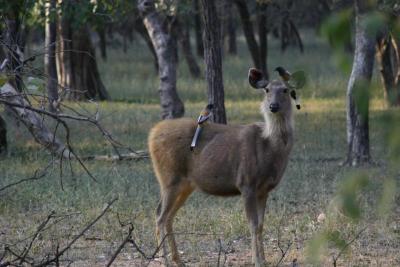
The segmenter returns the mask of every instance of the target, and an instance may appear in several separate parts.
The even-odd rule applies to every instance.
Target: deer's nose
[[[278,103],[271,103],[269,109],[270,107],[270,111],[274,113],[278,111],[279,111],[280,107]]]

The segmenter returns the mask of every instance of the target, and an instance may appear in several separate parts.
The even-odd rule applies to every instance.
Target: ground
[[[310,241],[324,229],[337,230],[342,240],[349,242],[363,229],[359,237],[352,242],[337,262],[338,266],[400,266],[400,203],[398,174],[394,204],[383,217],[377,208],[388,172],[388,151],[385,140],[388,129],[385,118],[390,114],[400,121],[399,109],[385,109],[380,87],[372,90],[370,121],[371,153],[373,161],[371,165],[356,169],[342,166],[346,151],[345,116],[345,90],[348,74],[342,73],[336,68],[328,46],[311,32],[304,34],[305,54],[290,50],[281,55],[278,44],[271,41],[269,65],[271,69],[281,65],[291,70],[303,69],[309,74],[309,83],[299,94],[302,100],[302,109],[295,112],[295,144],[284,179],[269,197],[265,222],[264,242],[267,261],[270,265],[291,266],[296,262],[302,266],[312,264],[307,257]],[[49,174],[40,180],[24,183],[0,192],[0,253],[7,246],[19,251],[28,245],[38,227],[51,212],[55,210],[55,216],[33,243],[28,257],[38,258],[55,252],[57,244],[62,248],[102,211],[109,200],[118,197],[114,205],[64,256],[62,264],[76,266],[104,266],[125,237],[128,227],[120,225],[131,222],[134,228],[132,237],[148,257],[156,250],[155,235],[155,210],[159,196],[159,191],[149,158],[139,161],[110,162],[90,161],[85,163],[96,178],[96,183],[75,163],[54,164]],[[134,149],[145,150],[148,131],[159,119],[157,80],[150,57],[143,44],[135,43],[126,55],[111,48],[107,62],[99,61],[101,76],[114,101],[99,103],[101,124],[111,132],[116,139]],[[185,263],[190,266],[215,266],[224,264],[228,266],[251,265],[249,233],[240,198],[218,198],[195,192],[179,212],[175,220],[178,246]],[[247,71],[251,64],[243,39],[239,39],[240,55],[233,57],[225,54],[224,75],[228,123],[241,124],[262,120],[259,110],[262,93],[251,89],[247,83]],[[10,154],[0,160],[0,187],[33,175],[36,169],[44,167],[51,157],[31,139],[22,126],[16,127],[8,119]],[[357,221],[350,220],[340,212],[334,212],[339,189],[351,171],[367,173],[369,185],[358,197],[362,206],[361,218]],[[206,82],[191,79],[184,62],[179,66],[178,89],[186,108],[185,116],[195,118],[206,102]],[[97,130],[86,124],[71,123],[73,145],[81,155],[113,154],[112,149]],[[159,258],[148,262],[132,245],[127,245],[114,262],[114,266],[159,266]],[[320,266],[332,266],[332,258],[340,252],[329,243],[327,249],[322,254]],[[77,108],[96,109],[94,104],[69,103]],[[325,214],[327,219],[318,221],[320,214]],[[283,259],[281,250],[287,251]],[[379,84],[376,77],[372,84]]]

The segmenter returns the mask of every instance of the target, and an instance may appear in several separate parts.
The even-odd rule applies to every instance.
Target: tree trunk
[[[20,23],[18,15],[20,10],[17,10],[21,7],[17,4],[10,9],[7,13],[4,20],[5,22],[5,46],[7,47],[6,51],[8,62],[8,70],[15,76],[10,81],[15,88],[19,91],[23,91],[23,82],[21,76],[21,70],[22,65],[21,60],[22,52],[20,44],[21,44],[21,30]]]
[[[213,122],[227,124],[224,102],[223,71],[222,73],[222,55],[220,25],[215,4],[214,1],[201,0],[203,11],[203,15],[204,31],[203,35],[204,49],[204,54],[206,69],[206,75],[208,87],[208,98],[209,104],[213,104],[213,118],[212,116]]]
[[[243,30],[247,44],[249,50],[253,61],[254,67],[259,69],[261,68],[259,50],[257,42],[255,38],[255,36],[252,23],[246,2],[245,0],[235,0],[235,3],[241,19]]]
[[[100,54],[102,59],[105,61],[107,60],[107,49],[106,36],[105,25],[101,25],[98,30],[99,40]]]
[[[90,34],[87,27],[83,26],[78,30],[74,30],[72,45],[73,49],[72,58],[74,89],[70,92],[69,97],[76,100],[91,99],[97,98],[101,100],[106,100],[110,98],[102,82],[98,71],[94,48],[90,39]]]
[[[204,55],[204,49],[202,35],[202,28],[200,11],[199,4],[198,0],[193,0],[194,20],[194,26],[196,41],[196,48],[198,56],[203,57]]]
[[[373,69],[374,57],[374,48],[375,38],[368,33],[364,23],[365,15],[368,9],[362,0],[355,0],[356,21],[355,24],[356,33],[355,40],[355,52],[352,70],[347,89],[347,138],[348,148],[347,163],[354,166],[370,162],[369,137],[369,127],[368,123],[369,117],[368,111],[369,107],[369,87]]]
[[[44,123],[43,118],[36,113],[26,108],[8,105],[9,110],[11,110],[13,115],[16,117],[16,121],[20,121],[25,124],[27,128],[31,133],[37,142],[41,144],[53,154],[55,154],[67,158],[69,157],[69,151],[61,141],[55,136],[53,132],[48,129]],[[23,96],[21,96],[11,84],[7,83],[0,88],[0,92],[2,96],[0,100],[4,100],[13,104],[24,106],[30,106],[30,105]]]
[[[183,116],[184,112],[184,106],[178,95],[176,87],[177,56],[177,46],[176,41],[168,30],[167,18],[161,14],[156,10],[154,0],[138,0],[138,7],[142,15],[144,24],[152,41],[154,47],[158,57],[160,85],[159,88],[161,107],[162,108],[161,115],[162,119],[169,119]]]
[[[45,34],[45,46],[47,50],[44,56],[44,64],[45,74],[47,78],[46,81],[47,95],[48,93],[49,110],[56,113],[58,104],[58,84],[56,62],[56,56],[55,52],[56,42],[56,23],[54,14],[56,7],[56,0],[51,0],[48,2],[46,2],[46,11]]]
[[[3,62],[4,60],[7,56],[6,52],[4,50],[4,46],[0,46],[0,62]],[[0,30],[0,36],[3,36],[3,31]]]
[[[396,49],[393,45],[394,41],[389,33],[387,33],[381,37],[378,41],[377,50],[377,60],[379,64],[380,75],[383,86],[384,92],[384,97],[388,107],[389,106],[392,107],[400,104],[399,100],[400,98],[400,94],[398,90],[399,87],[396,82],[396,74],[393,67],[399,68],[398,63],[394,65],[392,59],[397,52],[393,50]]]
[[[0,156],[5,154],[7,151],[7,134],[6,123],[2,117],[0,115]]]
[[[58,39],[56,47],[56,58],[58,77],[59,84],[64,92],[68,93],[74,90],[75,86],[73,78],[72,53],[72,36],[71,31],[70,22],[67,16],[60,14],[58,17],[58,23],[57,21],[58,29],[58,33],[57,35]],[[68,2],[64,3],[68,5]]]
[[[269,76],[267,66],[267,60],[268,44],[267,33],[268,35],[267,24],[267,13],[266,15],[267,9],[267,4],[263,3],[259,3],[258,5],[259,9],[259,39],[260,65],[260,69],[263,73],[264,77],[269,80]]]
[[[191,75],[195,78],[199,78],[201,75],[201,71],[199,66],[193,53],[192,54],[192,50],[190,42],[190,33],[188,25],[183,25],[178,21],[175,22],[176,26],[176,33],[178,36],[182,50],[182,52],[184,56],[188,66]]]
[[[289,21],[290,29],[290,37],[294,39],[294,43],[298,43],[297,44],[301,53],[304,53],[304,46],[299,32],[296,26],[292,20]]]
[[[90,33],[87,26],[85,25],[78,28],[72,28],[73,14],[61,14],[61,18],[59,18],[59,42],[57,42],[57,55],[58,79],[68,98],[76,100],[93,99],[108,100],[109,96],[102,82],[98,71],[95,52],[94,48],[90,39]],[[65,5],[73,4],[69,1],[60,1]]]
[[[144,27],[143,21],[140,17],[139,19],[135,20],[135,29],[141,36],[144,40],[152,55],[154,60],[154,66],[157,73],[159,69],[157,55],[155,50],[151,39],[147,31],[145,25]]]
[[[236,35],[236,30],[234,18],[233,13],[232,5],[231,1],[228,1],[226,5],[227,19],[227,24],[228,44],[228,53],[232,55],[236,55],[237,54]]]

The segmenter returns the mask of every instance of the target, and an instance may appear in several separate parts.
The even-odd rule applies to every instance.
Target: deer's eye
[[[283,93],[286,93],[284,94],[288,93],[288,89],[285,88],[283,91]]]
[[[270,89],[269,91],[269,88],[265,88],[265,92],[268,93],[269,93]]]

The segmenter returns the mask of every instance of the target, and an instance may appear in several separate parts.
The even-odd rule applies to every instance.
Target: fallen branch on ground
[[[14,256],[14,258],[10,260],[0,263],[0,267],[13,266],[20,266],[25,263],[33,267],[42,267],[54,264],[59,267],[60,257],[62,256],[69,250],[76,241],[80,238],[95,224],[104,216],[118,198],[113,198],[107,205],[99,215],[93,220],[62,249],[59,248],[59,245],[57,245],[56,251],[54,256],[47,255],[39,263],[35,263],[34,259],[30,258],[28,260],[28,254],[33,244],[41,232],[43,231],[50,220],[55,217],[55,213],[51,212],[47,217],[38,227],[27,247],[23,251],[22,253],[18,253],[12,250],[7,246],[2,257],[0,258],[4,259],[7,253],[8,253]]]
[[[132,239],[132,233],[134,229],[133,225],[131,224],[130,224],[127,236],[125,238],[123,241],[114,253],[109,261],[106,266],[108,267],[111,266],[111,265],[117,257],[126,244]]]
[[[89,160],[108,161],[122,161],[126,160],[127,161],[132,160],[136,161],[144,159],[149,158],[148,152],[146,151],[137,151],[133,153],[122,154],[118,155],[98,155],[82,157],[82,160],[88,161]]]

